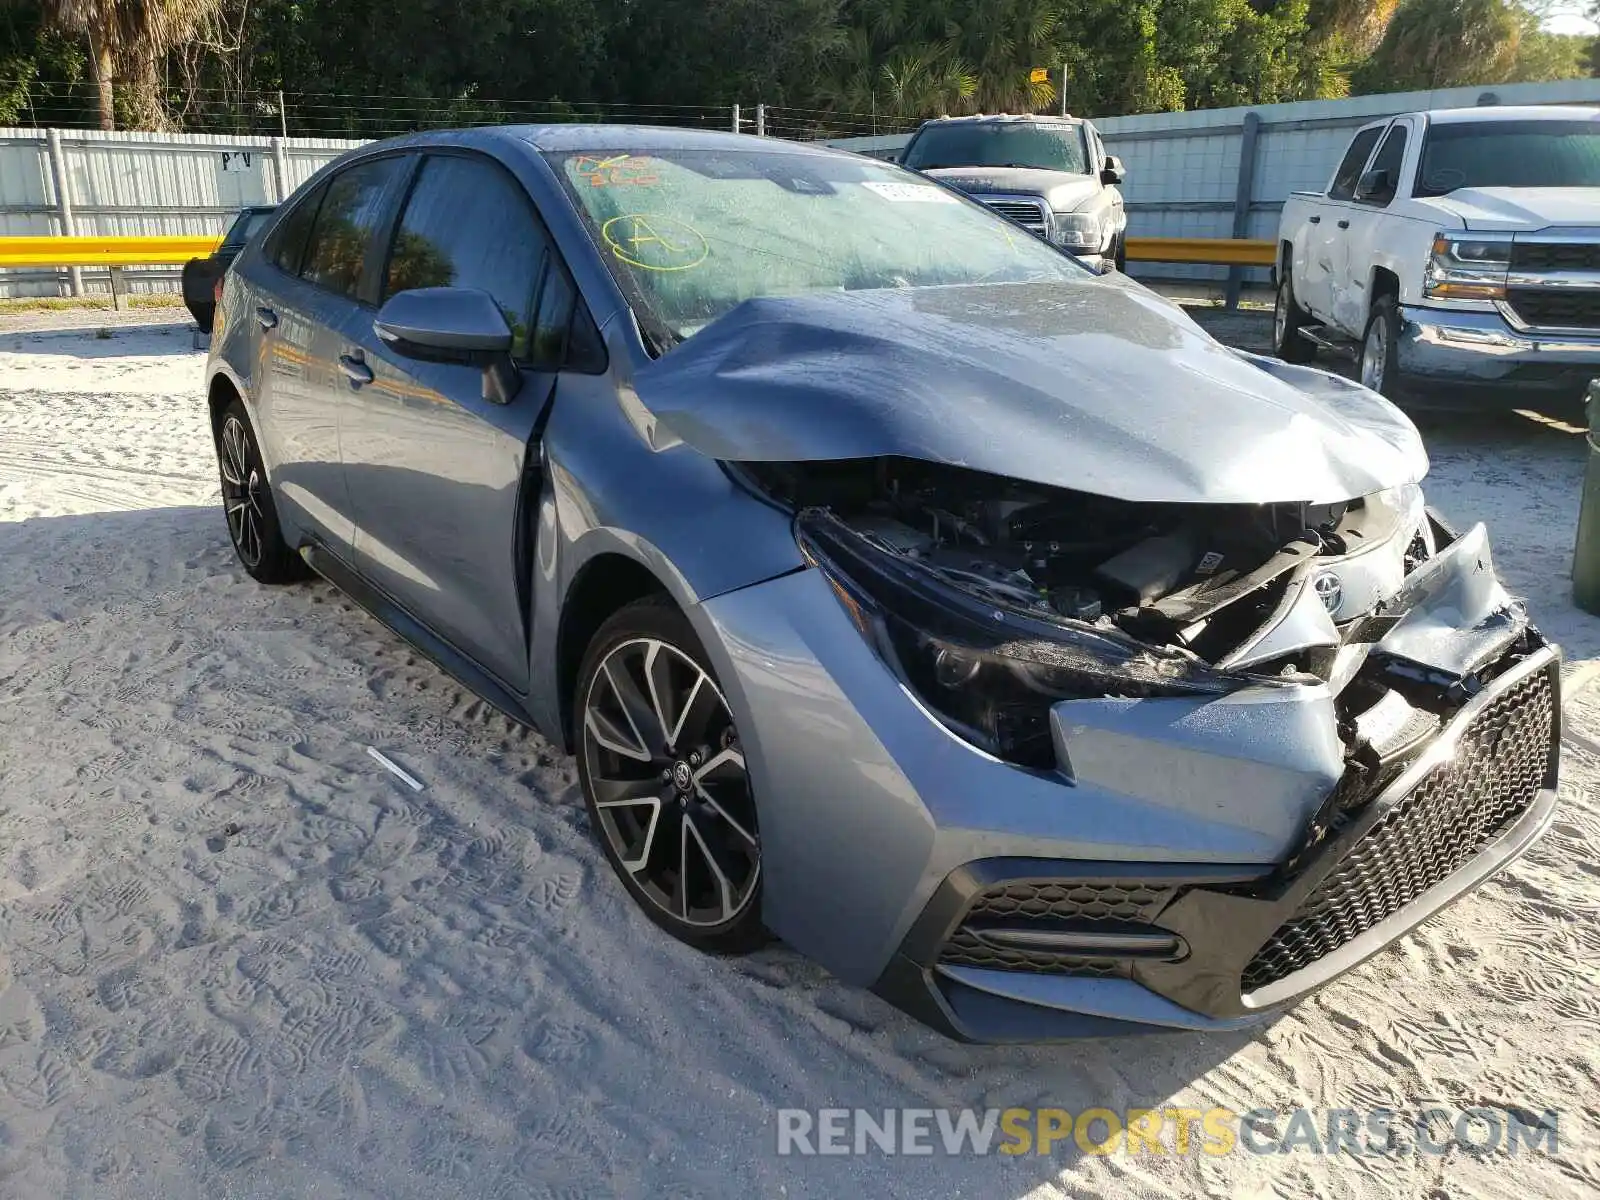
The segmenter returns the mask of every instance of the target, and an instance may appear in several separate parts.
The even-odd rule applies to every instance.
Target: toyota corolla
[[[323,574],[489,701],[574,754],[594,833],[622,888],[665,931],[706,951],[744,951],[772,935],[955,1037],[1032,1040],[1166,1028],[1213,1029],[1256,1021],[1370,957],[1522,852],[1552,819],[1558,761],[1558,656],[1497,581],[1484,528],[1451,529],[1422,502],[1427,458],[1414,426],[1378,395],[1326,373],[1224,349],[1164,299],[1118,275],[1100,277],[966,197],[887,164],[815,147],[695,131],[566,125],[418,135],[352,150],[304,184],[231,266],[218,310],[207,382],[227,525],[243,568],[266,584]]]

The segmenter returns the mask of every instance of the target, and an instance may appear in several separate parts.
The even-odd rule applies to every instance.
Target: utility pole
[[[1067,99],[1066,99],[1068,76],[1068,67],[1064,61],[1061,68],[1061,82],[1059,112],[1062,117],[1067,116]]]
[[[287,138],[286,115],[286,111],[284,93],[281,88],[277,90],[277,105],[280,127],[280,137]]]
[[[763,103],[759,103],[756,107],[755,128],[756,137],[766,137],[766,105]]]
[[[741,132],[741,127],[740,104],[733,103],[731,113],[731,130],[736,134]]]

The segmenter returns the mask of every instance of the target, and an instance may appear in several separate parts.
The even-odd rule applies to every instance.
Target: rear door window
[[[1384,126],[1376,126],[1359,132],[1352,141],[1336,173],[1328,194],[1331,200],[1351,200],[1362,171],[1373,149],[1384,130]]]
[[[369,250],[384,211],[384,198],[405,165],[405,159],[396,156],[364,161],[331,178],[307,243],[300,274],[303,279],[333,292],[355,298],[360,295]]]
[[[384,299],[402,290],[447,286],[484,290],[497,302],[513,332],[513,356],[523,360],[529,355],[535,293],[550,243],[520,183],[492,162],[473,156],[437,155],[426,157],[395,233],[382,292]]]

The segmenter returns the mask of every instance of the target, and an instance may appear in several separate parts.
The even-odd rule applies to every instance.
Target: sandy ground
[[[1566,579],[1584,451],[1573,433],[1525,418],[1430,418],[1431,498],[1456,521],[1488,520],[1502,573],[1569,653],[1564,812],[1525,861],[1370,963],[1261,1030],[1229,1036],[1168,1035],[1049,1048],[974,1048],[952,1044],[779,947],[738,962],[704,958],[667,940],[627,903],[589,838],[570,762],[478,702],[325,584],[264,590],[237,568],[225,535],[200,393],[202,359],[182,325],[136,313],[103,336],[44,320],[0,336],[0,1196],[981,1197],[1588,1197],[1600,1190],[1600,822],[1589,787],[1600,764],[1600,622],[1571,607]],[[1411,1114],[1427,1103],[1561,1114],[1557,1152],[1477,1156],[1087,1156],[1068,1141],[1047,1158],[777,1158],[778,1107],[1389,1107]],[[413,794],[364,754],[376,745],[427,785]]]

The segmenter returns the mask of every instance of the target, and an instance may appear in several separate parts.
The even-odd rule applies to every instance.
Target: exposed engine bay
[[[1410,534],[1386,573],[1391,591],[1414,565],[1432,552],[1432,538],[1419,500],[1396,492],[1338,504],[1217,505],[1141,504],[1008,480],[983,473],[900,458],[833,463],[746,464],[767,492],[797,510],[825,509],[880,552],[910,560],[973,596],[1052,617],[1117,629],[1151,645],[1178,647],[1211,664],[1222,663],[1280,607],[1290,575],[1314,562],[1365,552]],[[1329,607],[1335,619],[1358,616]]]
[[[763,494],[794,512],[803,547],[827,571],[863,633],[938,718],[962,737],[1012,763],[1046,769],[1057,766],[1048,711],[1059,700],[1220,696],[1245,687],[1326,686],[1337,695],[1338,729],[1349,768],[1333,809],[1366,796],[1432,737],[1460,703],[1494,673],[1515,641],[1535,646],[1524,617],[1486,570],[1487,548],[1470,551],[1476,568],[1434,557],[1456,537],[1427,512],[1415,485],[1333,504],[1200,505],[1128,502],[899,457],[835,462],[741,464],[738,469]],[[1477,613],[1481,657],[1472,661],[1435,660],[1424,638],[1400,627],[1409,611],[1443,602],[1459,619]],[[1464,574],[1477,591],[1458,594]],[[1388,638],[1391,653],[1372,654]]]

